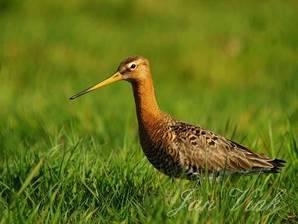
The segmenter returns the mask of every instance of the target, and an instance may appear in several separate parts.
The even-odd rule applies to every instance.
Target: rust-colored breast
[[[140,142],[143,150],[146,156],[152,165],[157,169],[167,175],[172,176],[179,177],[183,169],[182,169],[180,161],[179,151],[177,147],[175,147],[176,141],[176,135],[171,129],[171,125],[173,125],[173,120],[166,116],[163,120],[157,121],[149,128],[140,128],[139,132],[140,138]]]

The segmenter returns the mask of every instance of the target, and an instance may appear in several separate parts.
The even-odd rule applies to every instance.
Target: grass
[[[203,2],[164,1],[159,3],[148,1],[72,1],[0,0],[0,7],[0,187],[0,223],[120,223],[156,223],[160,222],[175,223],[298,223],[297,144],[298,122],[298,54],[297,3],[293,1],[268,1],[261,3],[253,1],[239,3],[235,1]],[[184,180],[174,180],[156,171],[145,158],[138,142],[134,104],[130,87],[124,83],[119,83],[84,97],[74,102],[67,101],[69,96],[113,73],[121,59],[136,53],[150,58],[159,102],[163,110],[182,120],[198,124],[244,144],[258,152],[286,160],[287,164],[280,175],[249,176],[238,178],[227,177],[218,182],[202,177],[201,184]]]

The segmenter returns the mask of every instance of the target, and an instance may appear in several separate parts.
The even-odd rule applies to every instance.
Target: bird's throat
[[[134,96],[139,127],[141,129],[147,129],[154,126],[154,124],[160,120],[162,116],[162,114],[157,103],[152,79],[151,80],[151,77],[144,80],[139,80],[133,83],[132,82]]]

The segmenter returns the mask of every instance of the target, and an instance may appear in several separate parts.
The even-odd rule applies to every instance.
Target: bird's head
[[[150,74],[149,61],[143,57],[139,56],[132,56],[134,57],[129,57],[122,61],[119,66],[117,72],[118,72],[122,75],[123,79],[129,81],[133,82],[142,80],[146,79],[149,74]]]
[[[76,94],[69,98],[72,100],[76,98],[94,90],[105,86],[117,81],[124,80],[126,80],[133,83],[145,80],[150,76],[150,71],[149,62],[146,58],[139,56],[133,56],[127,58],[121,62],[115,74],[103,81],[82,91],[77,94]]]

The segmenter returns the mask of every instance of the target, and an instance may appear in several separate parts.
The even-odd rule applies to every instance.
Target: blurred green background
[[[130,55],[142,55],[150,60],[158,100],[162,109],[168,112],[178,119],[198,124],[256,148],[260,152],[289,159],[293,154],[287,151],[282,151],[288,143],[287,136],[291,135],[294,143],[298,133],[298,1],[177,1],[152,1],[148,0],[128,1],[113,0],[109,1],[77,0],[51,1],[23,0],[0,0],[0,159],[3,164],[0,169],[3,183],[17,191],[26,177],[28,170],[37,162],[40,155],[55,146],[66,146],[77,139],[91,139],[103,148],[93,152],[89,152],[91,157],[99,154],[104,158],[110,157],[111,153],[122,154],[124,159],[117,158],[125,166],[129,150],[137,154],[137,158],[144,157],[137,143],[137,127],[132,93],[128,83],[117,83],[72,102],[67,98],[82,89],[102,80],[114,72],[121,60]],[[27,171],[7,165],[17,163],[21,157],[28,166]],[[10,197],[7,192],[3,200],[6,208]],[[11,179],[12,174],[20,176],[19,180]],[[126,145],[130,149],[121,150],[122,145]],[[84,150],[88,149],[88,141]]]
[[[14,128],[24,124],[25,130],[30,131],[35,122],[44,122],[46,132],[58,129],[75,118],[85,120],[82,128],[88,128],[98,116],[112,116],[116,123],[127,115],[134,116],[134,112],[131,90],[124,84],[115,85],[83,98],[74,103],[67,100],[68,96],[104,78],[113,73],[122,59],[130,55],[142,55],[150,59],[159,101],[162,107],[178,117],[197,122],[211,112],[217,123],[233,117],[233,121],[239,123],[239,128],[246,128],[247,123],[253,125],[248,129],[254,129],[266,117],[270,116],[275,123],[289,116],[297,125],[298,47],[297,11],[298,5],[293,1],[269,1],[262,3],[252,1],[240,4],[236,1],[226,2],[211,1],[207,3],[192,1],[185,3],[181,1],[167,1],[160,3],[149,1],[62,1],[42,1],[1,0],[0,5],[1,14],[0,57],[1,64],[0,77],[0,103],[1,129]],[[286,122],[277,123],[277,128]],[[224,114],[224,110],[228,110],[228,115]],[[24,135],[20,140],[30,136]]]

